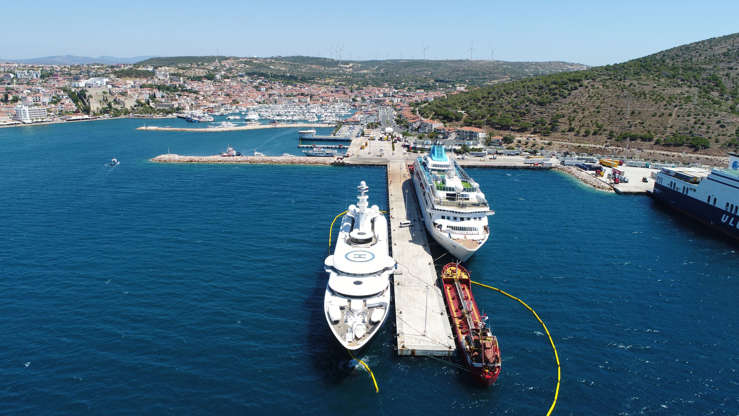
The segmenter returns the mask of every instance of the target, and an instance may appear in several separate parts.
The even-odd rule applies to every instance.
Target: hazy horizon
[[[526,5],[489,2],[465,2],[434,4],[414,0],[400,4],[383,0],[370,4],[348,4],[332,1],[318,5],[295,2],[245,4],[231,1],[212,4],[175,2],[170,0],[154,3],[135,0],[122,7],[109,7],[86,0],[70,5],[41,0],[33,9],[14,3],[3,6],[8,18],[4,23],[5,32],[14,34],[0,40],[0,58],[10,60],[69,55],[85,57],[193,56],[218,55],[246,57],[309,56],[348,60],[399,59],[459,59],[517,61],[563,61],[593,66],[618,63],[684,44],[737,32],[736,17],[739,13],[739,3],[723,1],[705,3],[656,1],[648,4],[630,0],[617,4],[595,4],[582,0],[557,3],[537,2]]]

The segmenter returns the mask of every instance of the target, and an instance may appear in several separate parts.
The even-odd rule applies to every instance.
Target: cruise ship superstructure
[[[376,205],[368,207],[367,184],[363,180],[358,187],[358,201],[356,205],[350,205],[342,220],[334,252],[325,259],[324,266],[329,276],[324,299],[324,311],[327,322],[337,340],[348,350],[357,350],[363,347],[380,329],[387,318],[391,299],[390,278],[396,263],[389,254],[388,227],[387,221]]]
[[[470,258],[487,240],[489,236],[488,216],[494,214],[478,184],[451,158],[447,155],[443,146],[433,145],[429,154],[418,158],[413,165],[413,181],[426,228],[433,238],[452,255],[463,262]]]
[[[697,168],[662,168],[657,176],[652,196],[658,201],[673,209],[693,218],[705,224],[714,229],[739,240],[739,154],[729,153],[729,165],[727,169],[714,169],[710,170]]]

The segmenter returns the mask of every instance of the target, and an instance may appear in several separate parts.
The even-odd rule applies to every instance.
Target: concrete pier
[[[184,164],[188,163],[215,164],[264,164],[287,165],[329,165],[337,163],[335,157],[317,157],[295,156],[223,156],[219,155],[203,156],[198,156],[171,154],[163,154],[150,159],[150,161],[160,163],[179,163]]]
[[[451,356],[455,350],[455,344],[441,290],[437,285],[437,276],[411,178],[403,160],[392,160],[387,164],[388,194],[392,243],[392,254],[398,265],[394,278],[394,297],[397,333],[397,351],[400,356]],[[412,226],[400,228],[399,222],[406,219],[412,221]]]

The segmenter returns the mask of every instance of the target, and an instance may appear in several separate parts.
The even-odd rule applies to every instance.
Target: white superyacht
[[[446,153],[443,145],[433,145],[429,154],[419,158],[414,162],[412,177],[426,228],[433,238],[452,255],[462,261],[469,259],[487,240],[490,234],[487,216],[494,214],[478,184],[452,159]]]
[[[329,277],[325,293],[324,304],[325,317],[335,337],[347,350],[357,350],[363,347],[380,329],[387,318],[390,304],[390,278],[396,263],[389,254],[388,229],[387,221],[376,205],[368,207],[367,185],[363,180],[358,187],[358,201],[356,205],[350,205],[342,221],[334,252],[325,259],[324,265]]]

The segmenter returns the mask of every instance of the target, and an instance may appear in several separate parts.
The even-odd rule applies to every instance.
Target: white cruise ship
[[[487,240],[490,233],[487,216],[494,214],[479,186],[454,160],[447,156],[443,146],[433,145],[428,155],[417,158],[413,166],[413,181],[426,228],[433,238],[451,254],[463,262],[469,259]]]
[[[729,153],[729,165],[727,169],[714,169],[710,170],[697,168],[662,168],[658,174],[652,195],[654,199],[673,209],[697,220],[709,227],[733,238],[739,240],[739,154]]]
[[[363,347],[380,329],[387,318],[390,304],[390,278],[396,263],[389,254],[388,229],[387,221],[376,205],[368,207],[367,185],[363,180],[358,187],[359,194],[357,205],[350,205],[342,221],[333,255],[329,255],[324,262],[325,269],[329,276],[324,299],[324,309],[327,322],[337,340],[348,350],[357,350]]]

